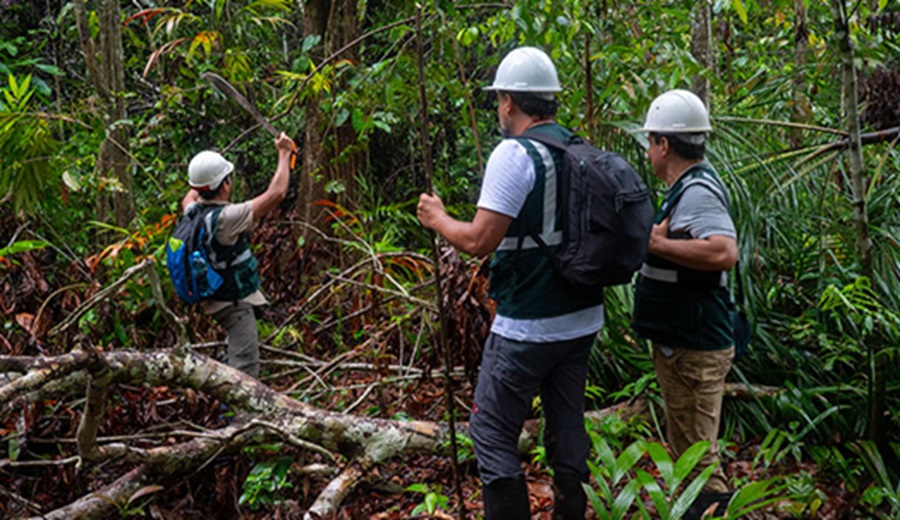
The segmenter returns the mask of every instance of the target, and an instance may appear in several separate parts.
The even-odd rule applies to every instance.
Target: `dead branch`
[[[177,348],[188,348],[189,341],[186,326],[185,327],[186,319],[178,316],[166,305],[166,299],[163,295],[159,278],[154,264],[151,260],[145,263],[146,272],[150,282],[151,289],[155,303],[161,310],[164,318],[176,332],[177,344]]]
[[[110,516],[114,509],[113,504],[124,502],[138,490],[149,482],[146,466],[141,465],[130,471],[112,483],[63,507],[46,514],[35,517],[28,520],[69,520],[73,519],[90,520],[106,518]]]
[[[85,408],[80,420],[76,435],[79,454],[83,461],[94,462],[102,457],[96,441],[101,419],[106,407],[107,392],[111,378],[111,374],[108,367],[95,352],[89,356],[91,375],[87,385]]]
[[[20,357],[0,356],[0,370],[4,371],[27,372],[26,374],[14,380],[0,388],[0,403],[6,403],[27,392],[38,389],[45,384],[51,381],[60,379],[72,372],[83,368],[88,360],[88,353],[77,351],[72,353],[52,358],[32,358],[32,362],[28,363],[27,358]]]
[[[115,293],[131,278],[144,270],[149,261],[144,261],[127,269],[118,280],[100,290],[93,296],[83,303],[63,320],[49,331],[49,336],[52,337],[65,330],[80,319],[82,315],[96,305]]]
[[[344,498],[357,486],[371,467],[371,463],[365,460],[358,463],[351,464],[326,486],[319,495],[304,517],[304,520],[316,520],[333,517]]]
[[[21,504],[34,513],[40,514],[41,510],[41,506],[40,505],[6,489],[0,485],[0,495],[5,496],[14,501]]]

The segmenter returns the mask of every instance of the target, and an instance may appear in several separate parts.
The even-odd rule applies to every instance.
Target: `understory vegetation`
[[[658,195],[664,191],[645,158],[646,136],[637,132],[652,98],[669,89],[707,87],[714,123],[707,154],[728,188],[740,246],[740,306],[752,321],[751,348],[730,373],[720,441],[726,473],[738,491],[728,518],[900,518],[900,76],[900,4],[883,0],[720,0],[708,4],[708,61],[692,41],[703,2],[460,1],[412,2],[388,0],[226,0],[44,1],[0,0],[0,396],[13,395],[21,359],[78,353],[155,352],[179,347],[181,331],[167,311],[181,319],[191,352],[222,359],[224,334],[207,315],[176,300],[165,266],[165,243],[180,215],[190,157],[204,149],[219,149],[235,163],[235,200],[264,191],[278,159],[270,135],[199,76],[212,70],[230,81],[300,148],[288,195],[275,214],[256,225],[253,242],[269,304],[259,320],[263,362],[261,382],[306,406],[352,415],[403,422],[448,420],[439,343],[441,322],[450,345],[456,416],[467,419],[483,343],[492,318],[485,261],[442,248],[443,301],[437,302],[430,236],[414,217],[418,195],[433,188],[456,218],[472,218],[486,158],[500,139],[493,93],[483,91],[504,54],[520,44],[542,47],[555,60],[561,83],[559,122],[629,160]],[[632,288],[618,285],[605,291],[606,323],[591,354],[588,388],[592,450],[591,513],[598,518],[679,518],[701,485],[684,480],[702,445],[673,462],[665,452],[663,415],[648,345],[631,335]],[[126,496],[106,496],[112,518],[302,518],[325,488],[359,462],[344,453],[329,457],[286,436],[255,441],[179,476],[167,476]],[[95,464],[79,459],[76,438],[85,403],[83,380],[82,386],[44,398],[20,395],[0,404],[0,517],[41,516],[104,488],[136,465],[124,459]],[[143,450],[170,445],[231,425],[241,414],[207,393],[170,384],[112,384],[97,439],[99,443],[133,442]],[[459,509],[447,446],[366,467],[337,511],[341,518],[446,517]],[[539,446],[525,455],[533,513],[548,519],[552,506],[551,477]],[[458,454],[467,510],[480,513],[479,485],[470,440],[460,434]],[[851,93],[842,70],[841,13],[846,19],[856,82]],[[420,56],[428,111],[421,119]],[[422,55],[416,49],[416,16],[421,16]]]

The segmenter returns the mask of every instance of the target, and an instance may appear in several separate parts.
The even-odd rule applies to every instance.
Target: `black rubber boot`
[[[524,479],[512,478],[504,478],[492,482],[483,488],[483,497],[485,516],[485,520],[530,520],[530,510],[527,487]]]
[[[585,480],[573,475],[562,473],[557,473],[554,478],[555,496],[555,503],[554,507],[553,520],[584,520],[587,499],[583,489],[582,484]]]
[[[697,498],[685,514],[682,520],[701,520],[705,511],[710,508],[713,504],[717,505],[716,509],[712,511],[712,515],[707,515],[708,519],[724,515],[728,504],[733,494],[732,492],[725,492],[723,493],[700,493]]]

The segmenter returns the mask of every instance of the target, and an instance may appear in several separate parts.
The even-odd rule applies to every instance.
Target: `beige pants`
[[[653,351],[654,367],[665,403],[666,433],[674,458],[680,457],[693,443],[706,440],[711,442],[709,450],[690,474],[688,482],[708,467],[719,463],[718,438],[725,378],[731,367],[735,348],[715,351],[697,351],[679,348],[670,348],[655,344]],[[705,492],[727,492],[729,487],[720,463],[704,487]]]

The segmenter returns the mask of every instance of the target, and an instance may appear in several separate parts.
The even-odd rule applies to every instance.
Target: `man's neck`
[[[514,129],[516,131],[511,134],[514,136],[519,136],[523,134],[528,130],[534,127],[545,124],[555,122],[554,118],[545,118],[531,117],[523,118],[516,122]]]
[[[667,165],[664,174],[663,181],[670,187],[676,183],[690,168],[704,161],[703,159],[695,160],[688,160],[677,157],[673,157]]]

